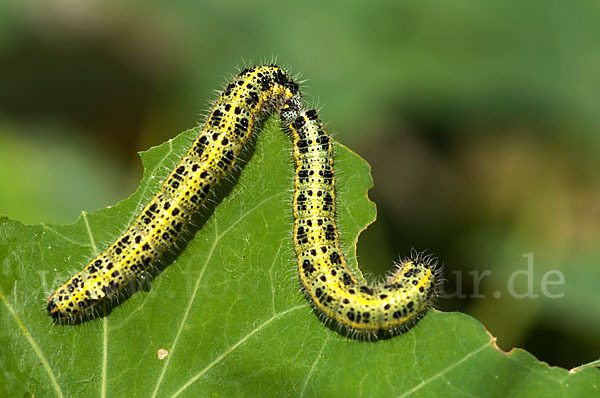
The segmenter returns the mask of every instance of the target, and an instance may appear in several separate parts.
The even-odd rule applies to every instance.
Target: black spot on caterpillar
[[[194,213],[198,211],[214,188],[232,169],[261,115],[278,111],[284,126],[292,133],[296,171],[293,206],[294,224],[293,236],[300,277],[306,295],[321,314],[354,332],[371,337],[402,330],[422,316],[435,297],[436,283],[435,263],[431,257],[416,255],[400,264],[397,270],[386,284],[373,287],[359,284],[351,272],[341,251],[335,219],[335,183],[332,144],[315,110],[304,111],[298,85],[283,69],[272,64],[243,70],[222,92],[201,133],[165,180],[160,188],[134,221],[106,250],[90,261],[82,271],[74,275],[48,298],[47,309],[50,316],[58,321],[69,321],[90,313],[100,304],[114,298],[133,281],[139,279],[160,256],[175,243]]]

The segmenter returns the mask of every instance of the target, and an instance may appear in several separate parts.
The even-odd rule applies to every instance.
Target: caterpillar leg
[[[296,163],[295,188],[293,202],[294,225],[293,236],[300,277],[305,293],[316,309],[327,319],[331,319],[344,326],[351,332],[369,338],[376,338],[401,332],[418,320],[430,306],[436,295],[436,260],[430,256],[415,255],[401,262],[387,282],[376,286],[361,284],[352,273],[340,249],[339,236],[335,220],[335,189],[334,162],[332,144],[315,110],[304,111],[297,107],[296,117],[289,126],[294,141],[293,154]]]

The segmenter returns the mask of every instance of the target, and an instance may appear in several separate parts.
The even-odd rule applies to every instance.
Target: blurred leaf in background
[[[74,222],[82,210],[97,209],[122,199],[122,186],[136,183],[133,176],[121,175],[118,166],[122,159],[115,159],[113,154],[94,147],[96,143],[74,133],[67,128],[52,127],[51,124],[20,126],[22,130],[18,131],[9,125],[0,123],[0,155],[3,165],[0,169],[0,180],[2,184],[0,191],[0,208],[3,214],[27,224],[35,224],[41,221],[53,223]]]
[[[378,275],[389,269],[393,259],[414,247],[436,253],[445,264],[447,298],[438,303],[442,310],[460,310],[474,315],[497,336],[500,347],[522,346],[550,364],[570,367],[599,358],[600,294],[597,288],[600,232],[600,145],[599,76],[600,6],[597,2],[493,1],[328,2],[279,3],[269,2],[124,1],[90,2],[62,1],[41,5],[33,0],[0,3],[0,133],[10,155],[0,157],[3,182],[0,212],[26,222],[70,222],[81,209],[91,210],[110,205],[132,192],[142,171],[136,152],[161,142],[200,122],[217,88],[246,61],[276,60],[308,80],[304,88],[308,102],[322,106],[322,116],[337,139],[360,153],[372,164],[375,186],[370,195],[378,203],[379,221],[361,235],[358,254],[363,267]],[[526,253],[533,253],[536,299],[517,299],[508,293],[510,275],[527,267]],[[565,278],[561,299],[544,298],[539,289],[543,277],[550,270],[560,270]],[[43,176],[25,167],[30,156],[42,160],[47,171]],[[42,208],[45,203],[27,199],[35,195],[57,199],[61,206]],[[69,149],[63,137],[81,133],[77,147]],[[36,178],[45,181],[32,193],[32,184],[21,183]],[[80,153],[79,160],[92,162],[84,166],[65,153]],[[515,278],[515,290],[522,289],[526,279]],[[485,271],[491,272],[477,284],[472,282]],[[48,151],[51,142],[65,151]],[[77,168],[79,176],[66,173]],[[46,159],[39,154],[57,154]]]

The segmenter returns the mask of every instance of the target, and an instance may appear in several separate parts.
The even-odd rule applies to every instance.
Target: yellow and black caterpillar
[[[56,321],[68,321],[88,313],[101,303],[114,297],[134,280],[138,279],[178,238],[193,215],[203,204],[213,189],[231,170],[259,120],[267,114],[279,112],[283,125],[291,132],[296,170],[293,205],[294,227],[293,236],[300,277],[305,293],[316,309],[328,319],[347,327],[349,331],[376,337],[384,333],[394,334],[420,318],[431,304],[436,292],[436,267],[432,257],[416,255],[402,262],[387,283],[376,286],[360,284],[350,270],[341,251],[335,219],[335,183],[332,144],[315,110],[304,110],[298,84],[280,67],[270,65],[245,69],[223,90],[201,133],[130,227],[107,249],[89,262],[83,270],[73,276],[48,298],[47,311]]]

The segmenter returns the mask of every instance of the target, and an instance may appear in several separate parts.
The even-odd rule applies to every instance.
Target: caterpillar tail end
[[[53,295],[51,296],[50,296],[47,302],[47,306],[46,308],[50,317],[55,321],[58,321],[63,318],[60,309],[56,303],[54,299],[54,295]]]

